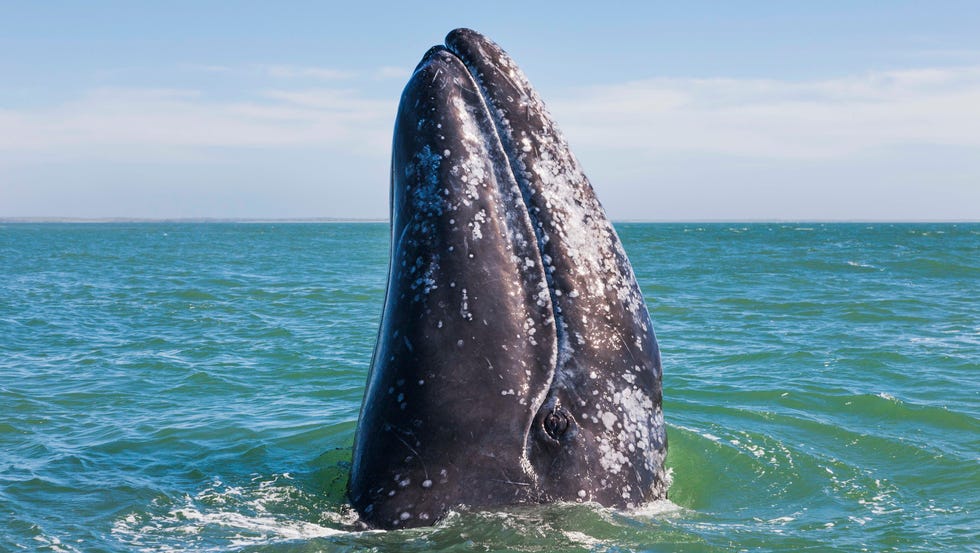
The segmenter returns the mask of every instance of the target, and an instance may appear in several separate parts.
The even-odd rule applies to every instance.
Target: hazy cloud
[[[234,70],[231,66],[208,64],[195,64],[189,63],[179,65],[179,68],[191,71],[197,71],[209,73],[226,73],[231,72]]]
[[[303,78],[321,80],[341,80],[353,78],[356,74],[352,72],[329,68],[304,66],[278,65],[265,65],[259,67],[262,72],[277,78]]]
[[[801,82],[757,79],[652,79],[580,90],[549,105],[575,145],[612,150],[643,151],[658,155],[695,152],[767,158],[809,159],[848,156],[868,149],[915,144],[980,147],[980,133],[976,129],[976,115],[980,100],[980,66],[868,73],[858,76]]]
[[[852,157],[866,151],[918,145],[980,148],[975,115],[980,104],[980,66],[871,73],[829,80],[789,81],[766,79],[653,79],[575,90],[554,99],[549,105],[575,148],[609,165],[629,166],[654,157],[727,156],[781,160],[815,160]],[[371,100],[353,79],[345,87],[293,88],[282,86],[247,92],[237,100],[216,99],[196,89],[101,88],[58,105],[0,110],[0,162],[10,164],[63,157],[104,159],[151,160],[160,156],[199,155],[208,148],[319,148],[340,160],[345,153],[368,154],[380,160],[387,158],[397,99]],[[280,74],[332,74],[329,69],[275,67]],[[376,72],[395,74],[389,67]]]
[[[25,153],[45,158],[94,156],[100,159],[131,157],[135,149],[152,159],[157,151],[173,156],[172,148],[192,149],[215,147],[263,147],[282,148],[309,146],[357,152],[386,150],[390,142],[390,129],[395,107],[394,101],[365,100],[352,90],[321,89],[259,92],[242,101],[217,101],[196,90],[173,90],[112,88],[93,90],[70,102],[38,109],[0,110],[0,155],[8,152],[7,161],[21,161]]]
[[[375,78],[380,79],[408,79],[412,72],[406,67],[396,67],[386,66],[378,69],[375,73]]]

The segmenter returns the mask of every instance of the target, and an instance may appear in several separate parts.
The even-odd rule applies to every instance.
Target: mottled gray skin
[[[424,56],[403,93],[395,126],[392,167],[392,240],[388,287],[380,330],[357,431],[348,495],[364,522],[374,527],[397,528],[431,524],[455,505],[482,506],[555,501],[593,501],[607,506],[630,507],[666,496],[665,470],[666,438],[663,418],[660,356],[649,315],[626,255],[592,188],[541,101],[516,65],[499,46],[472,30],[457,29]]]

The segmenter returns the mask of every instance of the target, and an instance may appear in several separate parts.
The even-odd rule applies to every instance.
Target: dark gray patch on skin
[[[403,94],[395,126],[392,167],[392,247],[386,301],[356,437],[349,495],[366,524],[395,528],[430,524],[455,505],[484,506],[532,502],[592,500],[608,506],[627,507],[667,496],[664,469],[666,438],[661,408],[661,369],[659,352],[648,313],[627,258],[588,181],[538,97],[516,65],[497,45],[472,30],[458,29],[424,55]]]

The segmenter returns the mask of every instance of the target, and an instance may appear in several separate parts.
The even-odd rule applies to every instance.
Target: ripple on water
[[[617,226],[653,313],[664,360],[671,498],[628,513],[586,504],[519,507],[483,512],[459,509],[433,528],[394,532],[359,531],[343,499],[355,426],[383,299],[388,248],[387,225],[9,225],[0,227],[0,507],[0,551],[334,551],[389,550],[638,551],[828,550],[909,551],[968,550],[980,541],[978,492],[980,313],[976,291],[980,238],[977,225],[698,224]]]

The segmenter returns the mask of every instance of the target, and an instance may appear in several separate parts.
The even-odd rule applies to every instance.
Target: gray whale
[[[389,278],[380,329],[357,428],[348,495],[365,524],[385,529],[429,525],[455,506],[481,507],[524,503],[589,501],[612,507],[630,507],[667,496],[664,465],[667,443],[663,416],[660,354],[651,321],[628,259],[589,182],[536,92],[514,62],[499,46],[475,31],[458,28],[425,54],[403,92],[394,129],[391,186],[391,241]]]

